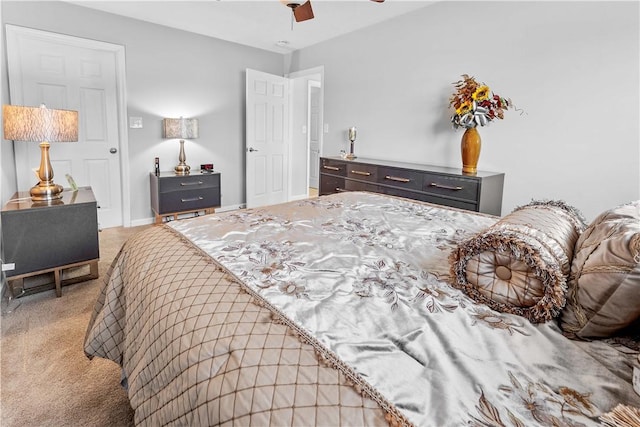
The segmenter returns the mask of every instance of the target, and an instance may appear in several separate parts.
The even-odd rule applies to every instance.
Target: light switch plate
[[[129,117],[129,124],[130,128],[134,129],[135,128],[143,128],[143,124],[142,117]]]

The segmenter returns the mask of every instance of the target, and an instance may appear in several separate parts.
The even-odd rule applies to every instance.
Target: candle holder
[[[350,127],[348,131],[348,138],[350,142],[350,151],[345,157],[346,159],[351,160],[357,158],[354,153],[354,144],[356,139],[357,131],[356,127]]]

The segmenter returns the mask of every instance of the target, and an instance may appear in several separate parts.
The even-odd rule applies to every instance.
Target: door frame
[[[27,36],[42,39],[46,41],[70,46],[96,50],[108,51],[114,54],[116,64],[116,81],[118,144],[118,152],[120,167],[120,174],[121,186],[120,191],[123,226],[130,228],[131,224],[129,160],[127,155],[122,154],[128,152],[127,109],[125,52],[125,46],[73,36],[36,29],[9,24],[5,24],[7,43],[10,37]],[[21,161],[26,162],[22,165],[24,170],[29,169],[26,153],[27,148],[25,144],[14,144],[14,163],[16,167],[16,185],[18,185],[17,164]],[[10,87],[11,102],[21,105],[21,92],[14,87]],[[17,53],[17,48],[11,50]]]

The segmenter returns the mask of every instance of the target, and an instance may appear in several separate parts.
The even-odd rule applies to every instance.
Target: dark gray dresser
[[[187,175],[177,175],[173,172],[161,172],[160,174],[150,173],[151,207],[154,213],[156,223],[162,223],[164,217],[173,217],[177,219],[179,214],[203,211],[207,214],[214,213],[216,207],[220,207],[221,199],[221,178],[219,172],[205,173],[199,173]]]
[[[319,196],[344,191],[366,191],[392,195],[494,215],[501,215],[504,173],[487,172],[479,171],[474,175],[463,174],[461,169],[445,167],[360,158],[349,160],[338,157],[320,157],[320,183]]]
[[[98,277],[99,244],[98,235],[97,204],[91,187],[81,187],[76,191],[64,190],[62,199],[49,202],[34,202],[30,199],[28,191],[15,193],[1,211],[3,264],[11,296],[14,296],[14,289],[17,282],[22,282],[22,293],[31,293],[46,289],[52,289],[52,286],[45,285],[29,289],[24,288],[24,278],[47,273],[53,273],[57,297],[61,296],[61,286]],[[63,271],[72,268],[81,270],[88,266],[89,273],[64,280]]]

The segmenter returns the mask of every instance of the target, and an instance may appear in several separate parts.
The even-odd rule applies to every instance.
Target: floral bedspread
[[[498,313],[478,304],[450,286],[448,255],[459,241],[494,224],[495,217],[370,193],[345,193],[250,210],[230,212],[170,223],[171,227],[230,272],[251,293],[260,297],[308,342],[312,342],[340,360],[356,374],[356,386],[378,394],[417,426],[496,425],[500,426],[597,425],[599,416],[619,403],[640,406],[640,398],[631,387],[631,354],[601,342],[587,343],[565,339],[554,321],[535,326],[519,316]]]

